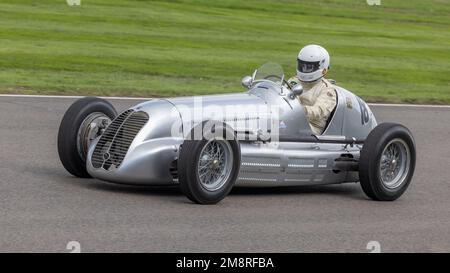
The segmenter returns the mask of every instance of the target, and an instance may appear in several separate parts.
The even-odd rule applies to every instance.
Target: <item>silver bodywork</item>
[[[126,184],[155,185],[171,185],[177,183],[177,160],[184,138],[194,126],[203,120],[218,120],[214,107],[239,106],[232,109],[237,114],[234,120],[221,119],[239,133],[239,121],[247,122],[246,131],[250,134],[257,134],[260,128],[266,126],[270,129],[277,129],[280,136],[286,135],[295,136],[311,136],[312,132],[306,119],[302,106],[287,88],[278,88],[269,82],[261,82],[246,92],[233,94],[193,97],[185,97],[162,99],[153,99],[130,108],[136,112],[145,112],[148,116],[148,121],[136,135],[127,149],[126,154],[119,166],[114,166],[107,168],[93,166],[92,159],[96,147],[101,137],[94,140],[89,149],[87,159],[87,169],[92,176],[107,181]],[[329,184],[358,181],[358,173],[353,171],[342,171],[335,168],[335,159],[343,155],[359,159],[361,145],[351,145],[332,143],[287,142],[274,140],[266,142],[257,141],[241,141],[241,167],[236,185],[249,186],[275,186]],[[336,87],[338,102],[333,115],[322,137],[337,138],[342,137],[364,139],[376,125],[376,120],[369,108],[361,99],[343,88]],[[263,108],[276,105],[279,110],[279,124],[270,123],[267,116],[254,116],[249,109]],[[195,110],[201,97],[201,107],[211,108],[199,119],[195,118]]]

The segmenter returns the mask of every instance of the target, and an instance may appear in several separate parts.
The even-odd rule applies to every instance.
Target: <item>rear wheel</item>
[[[90,177],[86,169],[86,157],[91,141],[100,135],[116,116],[117,112],[111,104],[105,100],[94,97],[85,97],[73,103],[66,112],[61,122],[58,134],[58,154],[63,165],[68,172],[77,177],[86,178]]]
[[[231,128],[222,123],[214,123],[209,129],[205,129],[205,122],[192,130],[190,139],[183,142],[178,163],[180,188],[185,195],[192,201],[201,204],[213,204],[217,203],[227,196],[233,187],[239,171],[240,163],[240,147],[235,135]],[[199,140],[194,140],[195,130],[201,130],[203,133]]]
[[[391,123],[382,123],[372,130],[365,142],[360,157],[359,175],[362,188],[368,197],[374,200],[381,201],[390,201],[395,200],[403,194],[410,184],[415,168],[416,153],[414,140],[409,130],[405,127],[399,124]]]

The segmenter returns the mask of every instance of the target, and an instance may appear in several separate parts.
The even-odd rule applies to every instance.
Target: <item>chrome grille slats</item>
[[[149,118],[145,112],[138,111],[138,112],[131,109],[120,114],[108,127],[100,138],[94,150],[91,160],[94,168],[98,168],[102,167],[107,170],[112,166],[116,168],[120,166],[131,144],[144,125],[146,124]]]

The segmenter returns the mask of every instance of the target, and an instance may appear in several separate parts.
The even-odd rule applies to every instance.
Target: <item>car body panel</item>
[[[194,126],[205,120],[217,120],[225,122],[236,131],[240,131],[242,125],[246,125],[245,130],[258,134],[264,128],[272,133],[272,140],[267,142],[261,141],[241,142],[241,168],[236,185],[249,186],[280,186],[328,184],[359,181],[356,172],[334,170],[334,160],[344,154],[358,159],[361,145],[327,144],[319,143],[279,142],[276,138],[284,135],[311,136],[312,132],[302,107],[297,98],[293,96],[290,90],[267,82],[261,82],[246,92],[232,94],[161,99],[153,99],[131,107],[135,111],[145,111],[150,118],[136,136],[129,147],[121,165],[108,169],[94,168],[91,161],[98,138],[92,142],[87,157],[87,170],[93,177],[117,183],[147,185],[172,185],[177,183],[177,160],[184,139]],[[336,87],[338,101],[336,109],[323,135],[364,139],[376,125],[376,120],[369,108],[360,98],[341,87]],[[217,113],[229,107],[234,113],[233,119]],[[260,110],[256,116],[255,109]],[[200,108],[201,114],[196,113]]]

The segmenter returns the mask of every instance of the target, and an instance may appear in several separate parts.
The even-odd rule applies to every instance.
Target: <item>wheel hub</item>
[[[393,189],[398,187],[402,184],[405,179],[407,175],[409,170],[410,154],[409,149],[407,145],[403,140],[399,139],[395,139],[388,143],[382,153],[379,174],[380,172],[380,177],[384,186],[390,189]]]
[[[212,167],[213,169],[217,169],[219,166],[219,160],[218,159],[214,159],[212,163]]]
[[[230,144],[224,140],[213,139],[208,142],[203,148],[200,154],[200,159],[198,163],[197,170],[197,174],[201,183],[204,188],[208,190],[213,191],[220,189],[225,183],[230,175],[232,168],[232,152]]]
[[[80,126],[77,137],[77,145],[78,151],[81,157],[85,158],[92,140],[96,138],[101,135],[111,122],[110,118],[104,114],[99,112],[94,112],[86,117]]]

